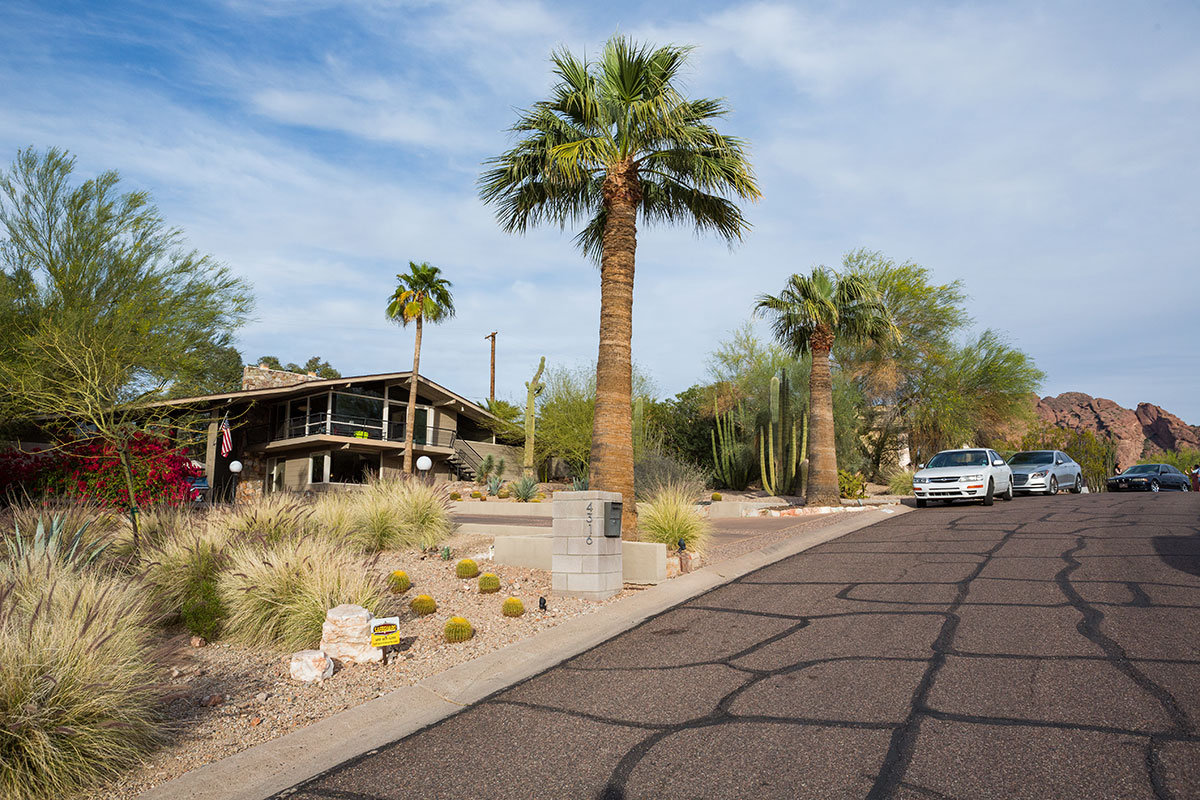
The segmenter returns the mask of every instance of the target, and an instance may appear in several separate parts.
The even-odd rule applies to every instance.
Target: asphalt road
[[[414,735],[356,759],[280,796],[299,798],[899,798],[913,800],[932,798],[1200,798],[1200,495],[1098,495],[1020,498],[993,506],[937,506],[883,522],[760,570],[664,613],[617,638]]]

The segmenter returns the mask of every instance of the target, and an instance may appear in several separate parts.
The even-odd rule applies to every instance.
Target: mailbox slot
[[[610,538],[621,538],[622,502],[604,502],[604,536]]]

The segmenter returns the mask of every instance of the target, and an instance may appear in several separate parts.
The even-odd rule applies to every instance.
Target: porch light
[[[243,470],[243,463],[237,460],[234,460],[229,463],[228,467],[229,471],[235,475],[239,473]]]
[[[417,468],[423,472],[427,472],[430,468],[431,470],[432,462],[428,456],[421,456],[417,459],[416,464]]]

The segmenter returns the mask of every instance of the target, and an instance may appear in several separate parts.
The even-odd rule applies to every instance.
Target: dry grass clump
[[[24,800],[70,796],[83,789],[104,785],[135,764],[155,740],[155,667],[151,644],[154,621],[149,596],[138,583],[127,578],[105,577],[93,571],[80,572],[45,559],[4,563],[0,580],[0,741],[0,797]]]
[[[642,541],[661,543],[674,550],[682,539],[688,550],[703,551],[711,535],[711,526],[708,519],[701,515],[696,506],[695,486],[687,483],[668,482],[660,486],[651,497],[649,505],[639,509],[638,529]]]
[[[373,569],[347,554],[334,543],[315,538],[278,543],[268,550],[252,544],[235,547],[229,554],[227,565],[219,580],[218,594],[228,613],[225,622],[225,634],[230,638],[252,646],[264,646],[287,650],[311,649],[319,644],[322,625],[327,609],[347,603],[363,606],[377,616],[386,608],[390,595],[386,582]]]
[[[144,576],[152,594],[170,617],[183,623],[190,632],[212,640],[219,635],[225,616],[225,608],[217,589],[220,575],[228,561],[223,531],[218,528],[201,528],[190,535],[179,535],[146,552],[149,559]]]
[[[252,502],[236,505],[226,511],[213,512],[208,523],[222,527],[229,540],[252,541],[267,545],[294,540],[302,537],[309,532],[313,508],[299,497],[286,493],[275,493],[256,499]]]
[[[913,479],[914,471],[910,470],[901,469],[891,475],[888,482],[888,492],[893,495],[908,496],[913,495]]]
[[[147,551],[180,537],[195,529],[201,524],[197,512],[188,507],[159,506],[143,510],[138,514],[138,542],[135,548],[131,523],[128,517],[123,515],[118,517],[111,547],[106,552],[106,561],[127,569],[141,569],[147,556]]]
[[[413,548],[422,549],[436,546],[453,534],[455,527],[449,512],[450,500],[445,490],[411,478],[378,478],[355,492],[327,494],[318,499],[312,516],[314,532],[321,537],[346,542],[358,551],[371,554],[389,550]]]

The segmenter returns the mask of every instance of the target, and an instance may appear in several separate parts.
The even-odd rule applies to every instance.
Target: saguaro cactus
[[[790,400],[790,387],[786,371],[781,370],[780,374],[772,378],[770,392],[770,420],[765,429],[760,431],[759,444],[760,466],[763,488],[773,495],[792,495],[800,485],[800,467],[802,458],[798,425],[792,414]],[[803,437],[806,451],[807,433],[805,419]]]
[[[538,395],[543,391],[544,385],[540,380],[545,364],[545,357],[542,355],[536,372],[531,381],[526,382],[527,394],[527,402],[525,414],[525,446],[523,464],[523,473],[527,476],[534,476],[535,411],[535,401]]]

